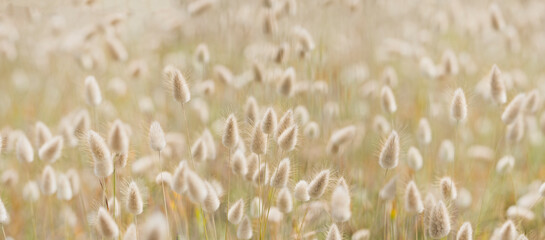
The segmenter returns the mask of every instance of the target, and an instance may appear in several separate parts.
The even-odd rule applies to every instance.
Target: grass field
[[[0,8],[0,239],[354,239],[482,239],[505,240],[545,239],[545,204],[545,164],[545,116],[543,112],[545,37],[545,2],[538,0],[511,1],[423,0],[196,0],[184,1],[162,0],[47,0],[1,1]]]

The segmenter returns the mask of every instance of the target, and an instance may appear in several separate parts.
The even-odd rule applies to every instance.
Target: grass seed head
[[[261,123],[259,122],[258,121],[254,127],[254,130],[252,135],[251,144],[251,151],[256,154],[261,155],[262,155],[266,154],[267,150],[267,143],[268,139],[266,134],[262,131]]]
[[[328,185],[330,172],[329,170],[323,170],[317,174],[313,179],[308,186],[308,193],[311,198],[317,199],[321,197],[324,193]]]
[[[501,120],[506,124],[508,125],[514,122],[521,113],[522,111],[523,104],[527,96],[523,93],[519,93],[521,94],[516,95],[507,106],[501,116]]]
[[[234,114],[231,114],[227,119],[225,125],[222,138],[222,142],[224,146],[230,149],[233,149],[238,144],[239,140],[239,136],[238,125],[237,120]]]
[[[493,100],[499,105],[500,105],[504,104],[507,100],[506,89],[505,85],[504,80],[502,77],[501,71],[497,65],[493,65],[493,66],[489,74],[490,88],[490,96],[491,94]]]
[[[233,204],[230,208],[228,212],[228,221],[231,223],[236,225],[240,223],[244,215],[244,201],[243,199],[239,199],[238,201]]]
[[[326,240],[342,240],[342,237],[340,232],[336,224],[332,224],[330,227],[326,237]]]
[[[292,211],[293,207],[292,197],[290,192],[288,188],[284,187],[278,193],[277,198],[276,205],[281,212],[285,213],[289,213]]]
[[[270,183],[272,187],[278,188],[282,188],[286,187],[287,184],[289,179],[290,171],[290,161],[288,158],[284,158],[279,164],[277,168],[274,172],[271,178]]]
[[[30,142],[26,136],[22,135],[18,137],[18,138],[16,146],[16,156],[19,161],[23,163],[29,163],[33,162],[34,158],[34,151]]]
[[[39,150],[38,154],[41,160],[46,161],[44,162],[52,163],[54,162],[61,157],[64,141],[62,137],[60,136],[55,136],[42,145],[42,146]]]
[[[110,130],[108,136],[108,142],[109,146],[113,153],[124,154],[128,153],[129,143],[129,138],[124,123],[119,120],[115,120]]]
[[[433,208],[430,213],[430,216],[428,224],[428,233],[431,238],[436,239],[440,239],[446,236],[450,233],[451,229],[451,222],[450,218],[449,213],[443,201],[439,201]]]
[[[400,146],[399,137],[396,131],[394,129],[390,134],[385,143],[383,147],[381,153],[380,151],[379,162],[380,166],[385,169],[390,169],[394,168],[398,165],[399,159]]]
[[[44,195],[48,196],[54,194],[57,190],[57,180],[55,174],[55,172],[51,166],[47,165],[46,165],[42,173],[41,180],[41,190]]]
[[[458,122],[462,122],[466,120],[467,116],[467,105],[465,96],[464,91],[460,88],[458,88],[454,93],[454,95],[451,104],[451,117],[454,121]]]
[[[418,214],[423,212],[424,208],[420,193],[414,181],[410,181],[407,185],[406,187],[405,194],[405,208],[407,212],[415,214]]]
[[[103,178],[107,177],[113,173],[113,163],[110,152],[103,138],[97,133],[91,130],[88,133],[88,145],[91,152],[92,157],[94,161],[94,172],[97,177]]]
[[[472,240],[473,238],[473,232],[472,227],[470,222],[464,222],[460,228],[456,236],[456,240]]]
[[[295,185],[294,191],[294,195],[297,200],[304,202],[308,201],[310,198],[308,190],[308,184],[306,181],[302,180]]]
[[[244,216],[244,217],[241,222],[237,228],[237,238],[245,240],[251,239],[253,235],[252,224],[252,223],[248,216]]]
[[[280,148],[285,152],[289,152],[295,149],[296,144],[297,146],[298,129],[297,125],[292,125],[292,126],[285,130],[278,138],[277,142]]]
[[[207,193],[208,193],[206,197],[203,201],[202,204],[203,210],[209,213],[213,213],[214,212],[218,209],[220,205],[220,201],[218,197],[217,193],[213,186],[209,183],[205,181],[206,187]]]
[[[104,207],[100,207],[98,211],[97,218],[96,226],[99,233],[102,237],[111,239],[112,238],[117,238],[119,234],[119,229],[115,221]]]

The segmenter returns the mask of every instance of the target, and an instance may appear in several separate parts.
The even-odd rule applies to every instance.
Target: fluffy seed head
[[[258,172],[257,171],[253,178],[254,183],[258,184],[259,185],[266,185],[269,181],[269,173],[268,164],[264,163],[265,164],[261,164],[261,165]]]
[[[430,213],[428,225],[428,233],[430,237],[436,239],[440,239],[446,236],[450,233],[451,229],[450,217],[447,209],[445,205],[442,201],[439,201],[433,208]]]
[[[326,147],[326,151],[330,154],[335,155],[340,153],[341,152],[341,148],[352,140],[356,135],[356,127],[352,125],[349,125],[349,126],[336,130],[333,132]]]
[[[459,122],[465,121],[467,117],[467,105],[465,95],[462,89],[458,88],[454,93],[453,99],[452,99],[450,111],[451,113],[451,117],[454,121]]]
[[[23,195],[23,199],[30,202],[34,202],[38,200],[40,196],[40,191],[37,183],[33,181],[30,181],[24,186],[22,194]]]
[[[191,153],[194,160],[198,162],[202,162],[206,160],[207,156],[207,151],[205,143],[202,138],[200,138],[196,140],[191,149]]]
[[[280,147],[283,151],[288,152],[292,151],[295,147],[297,143],[298,132],[298,128],[297,125],[292,125],[292,126],[285,130],[278,138],[277,142]]]
[[[397,105],[395,97],[390,87],[388,86],[384,86],[381,91],[381,101],[382,107],[385,112],[389,114],[391,114],[395,113],[397,109]]]
[[[454,183],[450,177],[443,177],[440,181],[440,188],[443,199],[447,200],[455,200],[457,196],[457,191],[455,183]]]
[[[470,222],[464,222],[460,228],[456,236],[456,240],[472,240],[473,238],[473,232],[472,227]]]
[[[282,95],[286,97],[290,97],[293,93],[295,82],[295,70],[291,67],[287,69],[286,69],[279,83],[278,88],[278,92]]]
[[[97,177],[107,177],[113,173],[113,163],[110,152],[103,138],[98,134],[91,130],[88,133],[88,145],[91,152],[94,163],[94,172]]]
[[[150,147],[151,145],[152,150],[157,151],[162,151],[163,149],[166,145],[165,135],[160,125],[157,121],[153,121],[150,127],[149,134]]]
[[[507,220],[502,226],[499,231],[498,234],[498,239],[505,240],[512,240],[516,239],[517,235],[518,235],[517,232],[516,228],[514,224],[511,220]]]
[[[2,200],[0,198],[0,224],[4,224],[2,225],[9,223],[10,219],[9,214],[8,214],[4,204]]]
[[[61,156],[64,142],[62,137],[61,136],[57,136],[52,138],[42,145],[42,146],[39,150],[39,154],[40,159],[46,162],[51,163],[55,162]]]
[[[535,112],[539,109],[540,99],[539,91],[536,88],[528,93],[526,98],[523,104],[523,112],[529,115],[535,114]]]
[[[200,203],[204,201],[208,193],[206,186],[204,182],[196,173],[191,170],[187,169],[185,174],[186,178],[187,188],[188,195],[190,199],[191,200],[196,203]]]
[[[422,212],[423,212],[424,208],[423,203],[421,199],[420,193],[414,181],[410,181],[407,185],[405,192],[405,208],[407,212],[412,213],[418,214]]]
[[[506,138],[509,143],[517,143],[521,141],[523,139],[525,130],[525,126],[524,117],[520,116],[515,120],[515,121],[507,126],[506,134]]]
[[[186,173],[187,167],[187,163],[186,161],[182,161],[177,167],[174,172],[173,178],[172,181],[172,189],[179,194],[180,194],[184,193],[187,189]]]
[[[129,143],[129,138],[126,131],[125,125],[119,120],[115,120],[110,130],[108,137],[108,143],[112,152],[120,154],[123,154],[128,153]]]
[[[293,31],[296,38],[301,45],[303,49],[303,51],[308,52],[314,50],[315,46],[316,46],[312,36],[308,30],[300,26],[296,26]]]
[[[169,231],[168,226],[168,222],[163,213],[159,212],[155,212],[149,217],[147,219],[143,227],[143,231],[142,238],[138,238],[140,239],[145,240],[162,240],[167,239],[167,232]]]
[[[260,155],[266,154],[267,148],[267,136],[262,130],[260,122],[257,122],[254,128],[251,141],[251,149],[253,153]]]
[[[85,110],[83,110],[78,113],[77,114],[72,121],[73,127],[73,134],[78,137],[81,136],[85,136],[85,135],[90,128],[91,121],[90,118],[89,113]]]
[[[66,173],[66,175],[68,179],[69,180],[73,195],[77,195],[79,193],[81,186],[80,178],[78,172],[73,168],[71,169],[69,169]]]
[[[511,171],[514,167],[515,163],[515,161],[514,157],[510,155],[506,155],[499,160],[496,166],[496,169],[497,173],[501,174],[505,174],[511,172]]]
[[[379,193],[379,197],[383,200],[388,201],[390,201],[394,199],[396,194],[396,189],[397,177],[392,177],[389,182],[381,189]]]
[[[222,138],[222,142],[224,146],[230,149],[235,148],[239,141],[239,136],[237,120],[234,114],[231,114],[227,119],[225,125]]]
[[[317,199],[321,197],[325,191],[327,187],[329,181],[329,177],[330,171],[328,170],[323,170],[315,176],[308,186],[308,192],[309,196],[315,199]]]
[[[273,174],[270,182],[271,186],[277,188],[285,188],[289,179],[290,169],[290,161],[288,158],[284,158],[279,164],[277,168]]]
[[[173,177],[171,173],[166,171],[162,171],[164,172],[161,172],[156,176],[155,181],[156,184],[161,185],[163,184],[167,186],[172,188]]]
[[[215,189],[214,188],[210,183],[206,182],[205,181],[207,192],[208,193],[202,204],[203,210],[207,212],[212,213],[216,211],[219,207],[220,206],[220,202],[217,194]]]
[[[253,125],[257,121],[259,113],[259,108],[256,100],[254,97],[250,96],[247,100],[245,104],[245,120],[248,124]]]
[[[399,137],[396,131],[394,129],[390,134],[383,147],[379,157],[379,163],[382,168],[387,169],[395,168],[398,164],[399,154],[400,148]]]
[[[269,107],[266,111],[263,117],[262,123],[261,125],[262,131],[266,134],[270,135],[271,134],[276,130],[277,126],[277,117],[276,113],[273,108]]]
[[[443,140],[440,146],[439,153],[439,158],[441,161],[448,162],[452,162],[454,161],[455,153],[454,144],[449,140]]]
[[[91,106],[91,107],[95,107],[99,105],[101,103],[102,99],[101,91],[97,82],[94,76],[89,76],[85,78],[85,97],[87,104]]]
[[[423,164],[422,156],[417,148],[413,147],[410,147],[407,154],[407,163],[410,168],[415,171],[417,171],[421,169]]]
[[[308,138],[312,139],[316,139],[319,138],[320,134],[320,128],[317,122],[310,122],[308,123],[307,123],[304,129],[304,135]]]
[[[514,220],[518,220],[531,221],[535,219],[535,215],[532,210],[529,209],[525,207],[514,205],[516,206],[510,206],[507,210],[507,217]]]
[[[57,182],[53,168],[51,166],[47,165],[44,169],[42,173],[41,180],[41,190],[43,194],[47,196],[50,195],[54,194],[57,190]]]
[[[25,163],[29,163],[33,161],[34,159],[34,151],[30,142],[26,136],[22,135],[18,137],[18,138],[16,146],[16,153],[17,159],[21,162]]]
[[[519,235],[516,239],[517,240],[528,240],[528,238],[523,234]]]
[[[242,220],[237,228],[237,238],[245,240],[251,239],[253,235],[252,224],[248,216],[244,216],[243,220]]]
[[[423,119],[420,119],[418,128],[417,133],[417,139],[421,144],[428,145],[430,142],[431,144],[432,137],[432,133],[430,125],[427,119],[425,118],[421,118]]]
[[[516,95],[507,106],[501,116],[502,121],[506,124],[508,125],[514,122],[518,116],[519,116],[522,111],[522,107],[526,97],[527,96],[523,93],[519,93],[521,94]]]
[[[491,95],[493,100],[499,105],[500,105],[504,104],[507,100],[506,89],[504,81],[502,77],[501,72],[497,65],[493,65],[493,66],[489,74],[490,88],[490,93]]]
[[[125,231],[125,233],[123,237],[123,240],[137,240],[137,235],[136,226],[134,224],[130,224],[128,228]]]
[[[233,74],[230,69],[222,65],[218,65],[214,67],[214,74],[218,81],[222,82],[227,85],[231,85],[233,81]]]
[[[370,231],[366,229],[362,229],[357,231],[352,234],[352,240],[369,240],[370,238]]]
[[[246,157],[245,157],[243,152],[241,150],[237,150],[234,155],[233,155],[231,164],[231,168],[233,172],[234,173],[241,176],[245,176],[248,172],[248,169]]]
[[[293,207],[292,198],[291,194],[288,189],[288,188],[283,187],[279,192],[277,196],[277,199],[276,204],[280,211],[284,213],[288,213],[292,211]]]
[[[97,229],[101,236],[105,238],[116,238],[119,234],[119,230],[117,225],[115,221],[104,207],[100,207],[98,211],[96,226]]]
[[[143,211],[143,202],[141,194],[137,184],[133,181],[129,183],[127,192],[126,201],[126,207],[129,212],[134,215],[138,215],[142,213]]]
[[[35,145],[38,149],[46,142],[51,138],[52,138],[52,135],[49,128],[43,122],[39,121],[35,124],[34,135],[35,133]]]
[[[458,74],[459,70],[459,65],[458,60],[455,53],[451,50],[446,50],[443,55],[441,60],[442,74],[447,76],[450,75],[454,76]]]
[[[505,24],[505,23],[502,12],[498,5],[496,3],[492,3],[489,8],[490,20],[491,25],[493,29],[497,31],[501,31],[504,28]]]
[[[240,199],[232,205],[228,212],[228,221],[231,223],[236,225],[240,223],[244,214],[244,200],[242,199]]]
[[[260,63],[256,62],[253,62],[252,67],[253,78],[256,82],[260,83],[264,82],[265,78],[265,71],[263,67]]]
[[[57,198],[60,200],[65,200],[67,201],[71,199],[73,195],[70,182],[66,176],[67,175],[61,174],[59,174],[57,181],[58,181]]]
[[[247,160],[247,168],[248,168],[247,172],[245,176],[245,179],[249,181],[253,181],[253,177],[256,175],[259,168],[258,163],[259,165],[258,157],[256,154],[252,153],[246,158]]]
[[[202,64],[207,64],[210,60],[210,53],[208,48],[206,44],[202,43],[196,47],[195,53],[195,57],[198,62]]]
[[[260,198],[255,196],[250,204],[250,216],[254,217],[252,218],[257,218],[261,216],[262,210],[262,202]]]
[[[206,157],[207,160],[215,160],[217,156],[216,144],[213,137],[211,132],[207,129],[205,129],[201,137],[204,143],[206,150],[207,150]]]
[[[543,183],[539,188],[538,193],[539,191],[540,196],[545,198],[545,183]]]
[[[342,240],[342,237],[340,232],[336,224],[332,224],[331,227],[330,227],[326,237],[326,240]]]
[[[175,100],[182,104],[189,102],[191,98],[191,94],[187,83],[185,78],[181,72],[181,71],[171,66],[166,66],[164,72],[165,74],[169,79],[171,81],[173,94]]]
[[[305,202],[309,200],[310,198],[308,191],[308,184],[306,181],[302,180],[295,185],[294,191],[294,195],[297,200]]]
[[[278,122],[278,124],[275,133],[275,138],[277,138],[287,129],[291,126],[294,125],[295,121],[294,119],[293,112],[291,109],[288,109],[280,119]]]
[[[351,216],[350,203],[351,202],[350,195],[346,187],[339,183],[335,188],[331,196],[331,216],[334,222],[341,223],[349,220]]]

